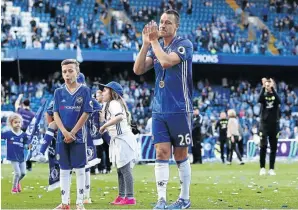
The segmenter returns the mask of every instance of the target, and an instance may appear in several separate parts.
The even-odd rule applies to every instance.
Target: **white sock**
[[[91,198],[90,197],[90,186],[91,188],[90,183],[90,171],[91,170],[85,172],[85,188],[84,197],[87,199]]]
[[[169,178],[169,161],[161,160],[156,160],[155,165],[155,171],[156,183],[158,195],[158,200],[162,198],[164,198],[166,201],[166,193],[167,185]]]
[[[82,204],[84,199],[85,180],[85,168],[78,168],[80,169],[75,169],[76,176],[77,190],[77,197],[76,204]]]
[[[191,169],[190,162],[188,158],[184,159],[186,160],[181,161],[177,161],[178,168],[180,180],[181,187],[181,191],[179,197],[180,198],[187,200],[189,200],[189,193],[191,178]]]
[[[70,169],[69,181],[69,193],[71,188],[72,180],[72,172]],[[69,194],[68,204],[69,203],[70,205],[70,193]]]
[[[62,201],[63,204],[67,204],[69,203],[68,201],[70,194],[70,170],[64,170],[60,169],[60,185]]]

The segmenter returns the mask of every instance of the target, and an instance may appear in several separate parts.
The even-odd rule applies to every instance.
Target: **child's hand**
[[[99,130],[100,134],[103,134],[104,133],[106,129],[106,128],[105,125],[101,126]]]
[[[32,144],[29,144],[28,146],[28,150],[31,150],[32,148]]]
[[[70,132],[67,131],[63,133],[64,138],[65,136],[64,141],[66,143],[70,143],[74,141],[75,140],[75,136],[72,136],[74,135]]]

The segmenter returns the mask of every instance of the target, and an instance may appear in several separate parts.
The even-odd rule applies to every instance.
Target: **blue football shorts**
[[[77,143],[73,142],[69,144],[68,144],[64,142],[60,142],[56,144],[56,159],[57,159],[61,169],[66,170],[70,170],[74,168],[84,168],[87,163],[87,156],[86,143]]]
[[[183,113],[167,114],[153,113],[152,116],[152,132],[153,144],[156,144],[165,142],[169,142],[175,147],[187,147],[192,144],[192,121],[193,114],[191,113]]]

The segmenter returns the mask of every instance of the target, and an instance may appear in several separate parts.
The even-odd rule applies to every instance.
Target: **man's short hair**
[[[171,14],[175,16],[177,26],[178,25],[180,24],[180,15],[179,14],[176,10],[172,9],[168,9],[170,10],[166,10],[165,12],[162,12],[166,14]]]
[[[24,105],[26,106],[30,106],[30,100],[29,99],[25,99],[23,102]]]
[[[76,59],[66,59],[61,62],[61,67],[65,65],[71,64],[75,64],[76,68],[77,71],[80,72],[80,66],[79,68],[80,64]]]

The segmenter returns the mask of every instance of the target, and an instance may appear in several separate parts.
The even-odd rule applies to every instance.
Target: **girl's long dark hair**
[[[111,100],[106,104],[104,112],[105,112],[105,119],[107,118],[108,108],[109,110],[110,101],[115,100],[119,102],[121,105],[123,109],[124,107],[125,113],[126,111],[127,122],[130,127],[131,123],[131,115],[129,111],[128,112],[128,108],[123,98],[119,96],[116,92],[111,89],[110,90],[111,96]]]

